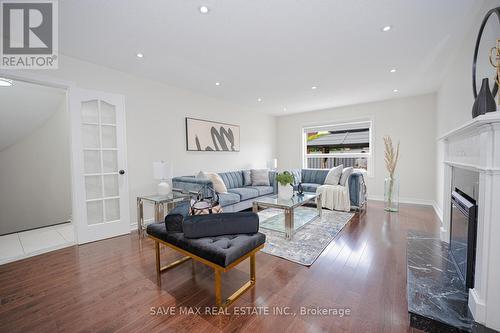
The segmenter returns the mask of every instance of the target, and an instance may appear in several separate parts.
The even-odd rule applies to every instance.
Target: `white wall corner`
[[[436,214],[440,221],[442,227],[443,218],[442,211],[440,207],[438,205],[436,201],[435,200],[432,204],[433,207]]]

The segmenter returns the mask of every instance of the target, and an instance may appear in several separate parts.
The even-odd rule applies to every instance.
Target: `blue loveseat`
[[[228,193],[219,194],[220,203],[225,212],[235,212],[251,208],[254,200],[258,197],[277,194],[276,171],[269,171],[269,180],[270,186],[244,186],[243,170],[240,171],[235,171],[219,173],[228,190]],[[297,182],[301,182],[305,192],[315,192],[318,186],[323,185],[329,170],[327,169],[296,169],[292,170]],[[362,172],[356,171],[351,174],[348,180],[348,184],[350,193],[351,209],[359,209],[366,203],[366,188]],[[174,177],[172,181],[174,188],[193,192],[197,192],[206,185],[213,186],[210,180],[206,179],[200,179],[193,176],[184,176],[180,177]]]

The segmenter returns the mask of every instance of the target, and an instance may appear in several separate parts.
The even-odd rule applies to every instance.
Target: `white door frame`
[[[69,129],[70,137],[70,163],[71,185],[72,213],[72,221],[74,228],[75,242],[78,244],[82,243],[78,240],[77,225],[82,222],[83,217],[81,213],[84,208],[85,202],[84,198],[80,198],[79,184],[81,183],[78,170],[83,170],[83,161],[81,157],[81,152],[74,148],[73,136],[74,132],[72,124],[75,122],[75,115],[79,113],[72,110],[79,110],[78,99],[78,89],[75,82],[71,81],[62,80],[41,74],[31,72],[24,70],[0,70],[0,77],[32,83],[47,86],[58,88],[66,90],[66,107],[69,114],[69,121],[67,125]],[[124,149],[125,159],[127,162],[126,153],[127,153],[126,140],[125,140],[123,149]],[[129,216],[129,210],[127,207],[127,212]],[[127,197],[127,204],[130,198]],[[130,225],[130,220],[127,224]]]

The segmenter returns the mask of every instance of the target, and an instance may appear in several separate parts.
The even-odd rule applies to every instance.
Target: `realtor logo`
[[[0,56],[1,56],[0,68],[5,69],[56,69],[58,65],[58,21],[57,0],[33,0],[29,1],[15,0],[0,0],[1,36]]]

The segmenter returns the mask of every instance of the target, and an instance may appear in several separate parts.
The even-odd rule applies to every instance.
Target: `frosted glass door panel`
[[[110,103],[100,100],[91,100],[81,102],[83,156],[87,214],[87,224],[92,225],[120,220],[120,182],[118,170],[117,127],[117,119],[116,106]]]
[[[86,123],[95,124],[99,123],[98,104],[98,100],[92,100],[94,101],[83,102],[82,105],[82,117],[83,123]]]
[[[102,151],[103,163],[103,172],[105,173],[118,172],[117,151],[115,150],[104,150],[106,151]]]
[[[100,151],[96,150],[87,150],[85,151],[84,152],[84,170],[85,174],[90,174],[101,173],[101,155]]]
[[[116,144],[117,140],[116,135],[116,130],[115,126],[113,126],[103,125],[102,127],[101,125],[102,135],[102,148],[116,148]]]
[[[104,124],[116,124],[116,115],[115,106],[103,101],[101,101],[101,123]]]

